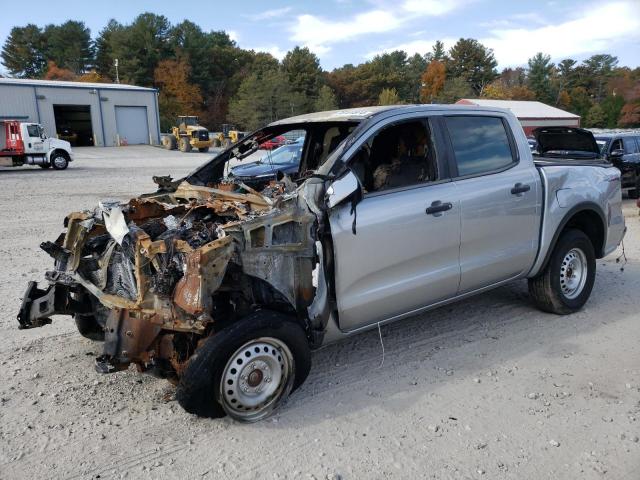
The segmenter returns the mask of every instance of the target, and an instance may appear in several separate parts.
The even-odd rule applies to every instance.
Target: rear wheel
[[[529,292],[537,307],[544,311],[559,314],[568,314],[579,310],[588,300],[594,284],[596,263],[593,245],[587,236],[581,230],[571,229],[562,233],[556,245],[549,261],[543,272],[535,278],[529,279]]]
[[[295,320],[278,313],[269,311],[258,311],[237,322],[208,338],[204,344],[192,357],[177,387],[176,397],[181,406],[188,412],[207,417],[220,417],[226,414],[241,422],[256,422],[268,416],[285,401],[289,394],[304,382],[310,370],[310,349],[304,330]]]
[[[64,153],[58,152],[54,152],[50,158],[50,162],[55,170],[63,170],[67,168],[69,162],[67,157]]]
[[[179,147],[180,151],[186,153],[191,151],[191,144],[189,143],[189,139],[185,137],[181,137],[179,143]]]

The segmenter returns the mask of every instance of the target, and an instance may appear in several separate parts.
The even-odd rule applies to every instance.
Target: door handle
[[[448,202],[443,204],[440,200],[432,202],[430,207],[426,208],[426,214],[431,215],[440,216],[442,212],[452,209],[452,203]]]
[[[520,183],[516,183],[510,192],[514,195],[519,195],[523,193],[527,192],[531,189],[530,185]]]

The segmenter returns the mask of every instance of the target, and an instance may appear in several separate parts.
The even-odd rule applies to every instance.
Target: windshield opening
[[[193,185],[212,186],[226,179],[239,178],[249,180],[258,175],[264,175],[263,180],[268,177],[276,178],[279,171],[295,179],[304,179],[326,161],[334,150],[353,132],[359,122],[351,121],[341,121],[337,122],[311,122],[303,124],[277,125],[266,127],[249,135],[187,176],[184,180]],[[284,171],[281,167],[285,165],[291,167]]]

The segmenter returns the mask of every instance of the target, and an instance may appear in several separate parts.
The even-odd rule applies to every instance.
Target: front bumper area
[[[43,326],[52,322],[50,317],[54,315],[73,315],[77,313],[88,313],[82,304],[75,301],[71,296],[71,287],[60,284],[51,284],[47,289],[39,289],[36,281],[30,281],[23,297],[22,302],[17,318],[19,324],[19,329],[28,329]]]

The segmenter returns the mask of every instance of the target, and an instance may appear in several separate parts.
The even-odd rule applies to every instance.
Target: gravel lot
[[[0,170],[0,253],[2,257],[0,307],[0,478],[271,478],[598,479],[603,478],[635,480],[640,478],[640,233],[638,212],[632,200],[624,201],[627,220],[626,254],[629,260],[622,272],[616,261],[619,252],[599,261],[595,288],[590,301],[582,312],[565,317],[539,313],[528,301],[525,282],[518,282],[463,302],[382,329],[386,353],[383,364],[377,330],[315,352],[310,378],[275,417],[251,426],[187,415],[172,398],[173,389],[167,382],[129,371],[103,376],[94,372],[93,359],[102,347],[81,337],[68,317],[56,318],[51,326],[25,331],[18,330],[15,317],[27,280],[40,279],[52,261],[38,246],[41,241],[57,238],[65,213],[91,207],[104,198],[124,199],[153,189],[152,174],[184,175],[211,155],[170,152],[151,147],[77,149],[77,159],[67,171],[46,171],[36,168]]]

